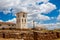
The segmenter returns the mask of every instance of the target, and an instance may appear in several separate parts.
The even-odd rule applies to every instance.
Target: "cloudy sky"
[[[23,11],[29,13],[27,14],[28,23],[31,24],[31,21],[34,20],[36,22],[37,25],[42,25],[43,24],[43,25],[50,25],[50,26],[47,26],[48,29],[60,28],[60,25],[59,25],[60,24],[60,0],[0,0],[0,20],[1,22],[13,22],[13,23],[16,23],[16,15],[15,15],[17,12]],[[58,24],[58,25],[57,25]],[[31,26],[31,25],[30,25]],[[52,26],[51,26],[52,25]]]

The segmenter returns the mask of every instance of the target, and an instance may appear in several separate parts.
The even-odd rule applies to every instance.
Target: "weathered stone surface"
[[[6,30],[3,31],[4,30],[0,31],[0,38],[8,38],[6,39],[11,38],[18,39],[31,40],[53,40],[59,38],[60,38],[60,32],[41,32],[43,33],[39,32],[30,32],[32,31],[28,32],[30,31],[25,31],[21,30],[24,32],[22,32],[19,30],[10,30],[6,31]]]

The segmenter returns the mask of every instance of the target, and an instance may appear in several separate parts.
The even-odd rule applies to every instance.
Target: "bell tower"
[[[25,29],[27,28],[27,13],[23,12],[18,12],[16,15],[16,28]]]

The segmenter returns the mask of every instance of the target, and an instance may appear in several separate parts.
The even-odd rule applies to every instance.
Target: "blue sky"
[[[0,3],[0,21],[5,22],[14,22],[15,24],[16,20],[16,15],[15,15],[17,12],[24,11],[28,13],[28,20],[30,21],[34,20],[37,24],[55,24],[60,23],[60,0],[46,0],[40,1],[42,0],[36,0],[32,1],[32,0],[31,1],[23,0],[14,0],[10,1],[12,0],[8,0],[4,1],[6,0],[1,0]]]

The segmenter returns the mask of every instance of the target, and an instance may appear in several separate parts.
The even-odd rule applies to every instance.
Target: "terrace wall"
[[[26,31],[25,34],[23,31],[22,33],[19,31],[15,31],[11,30],[9,31],[0,31],[0,38],[11,38],[18,39],[31,40],[53,40],[59,38],[60,38],[60,32],[30,32]]]

